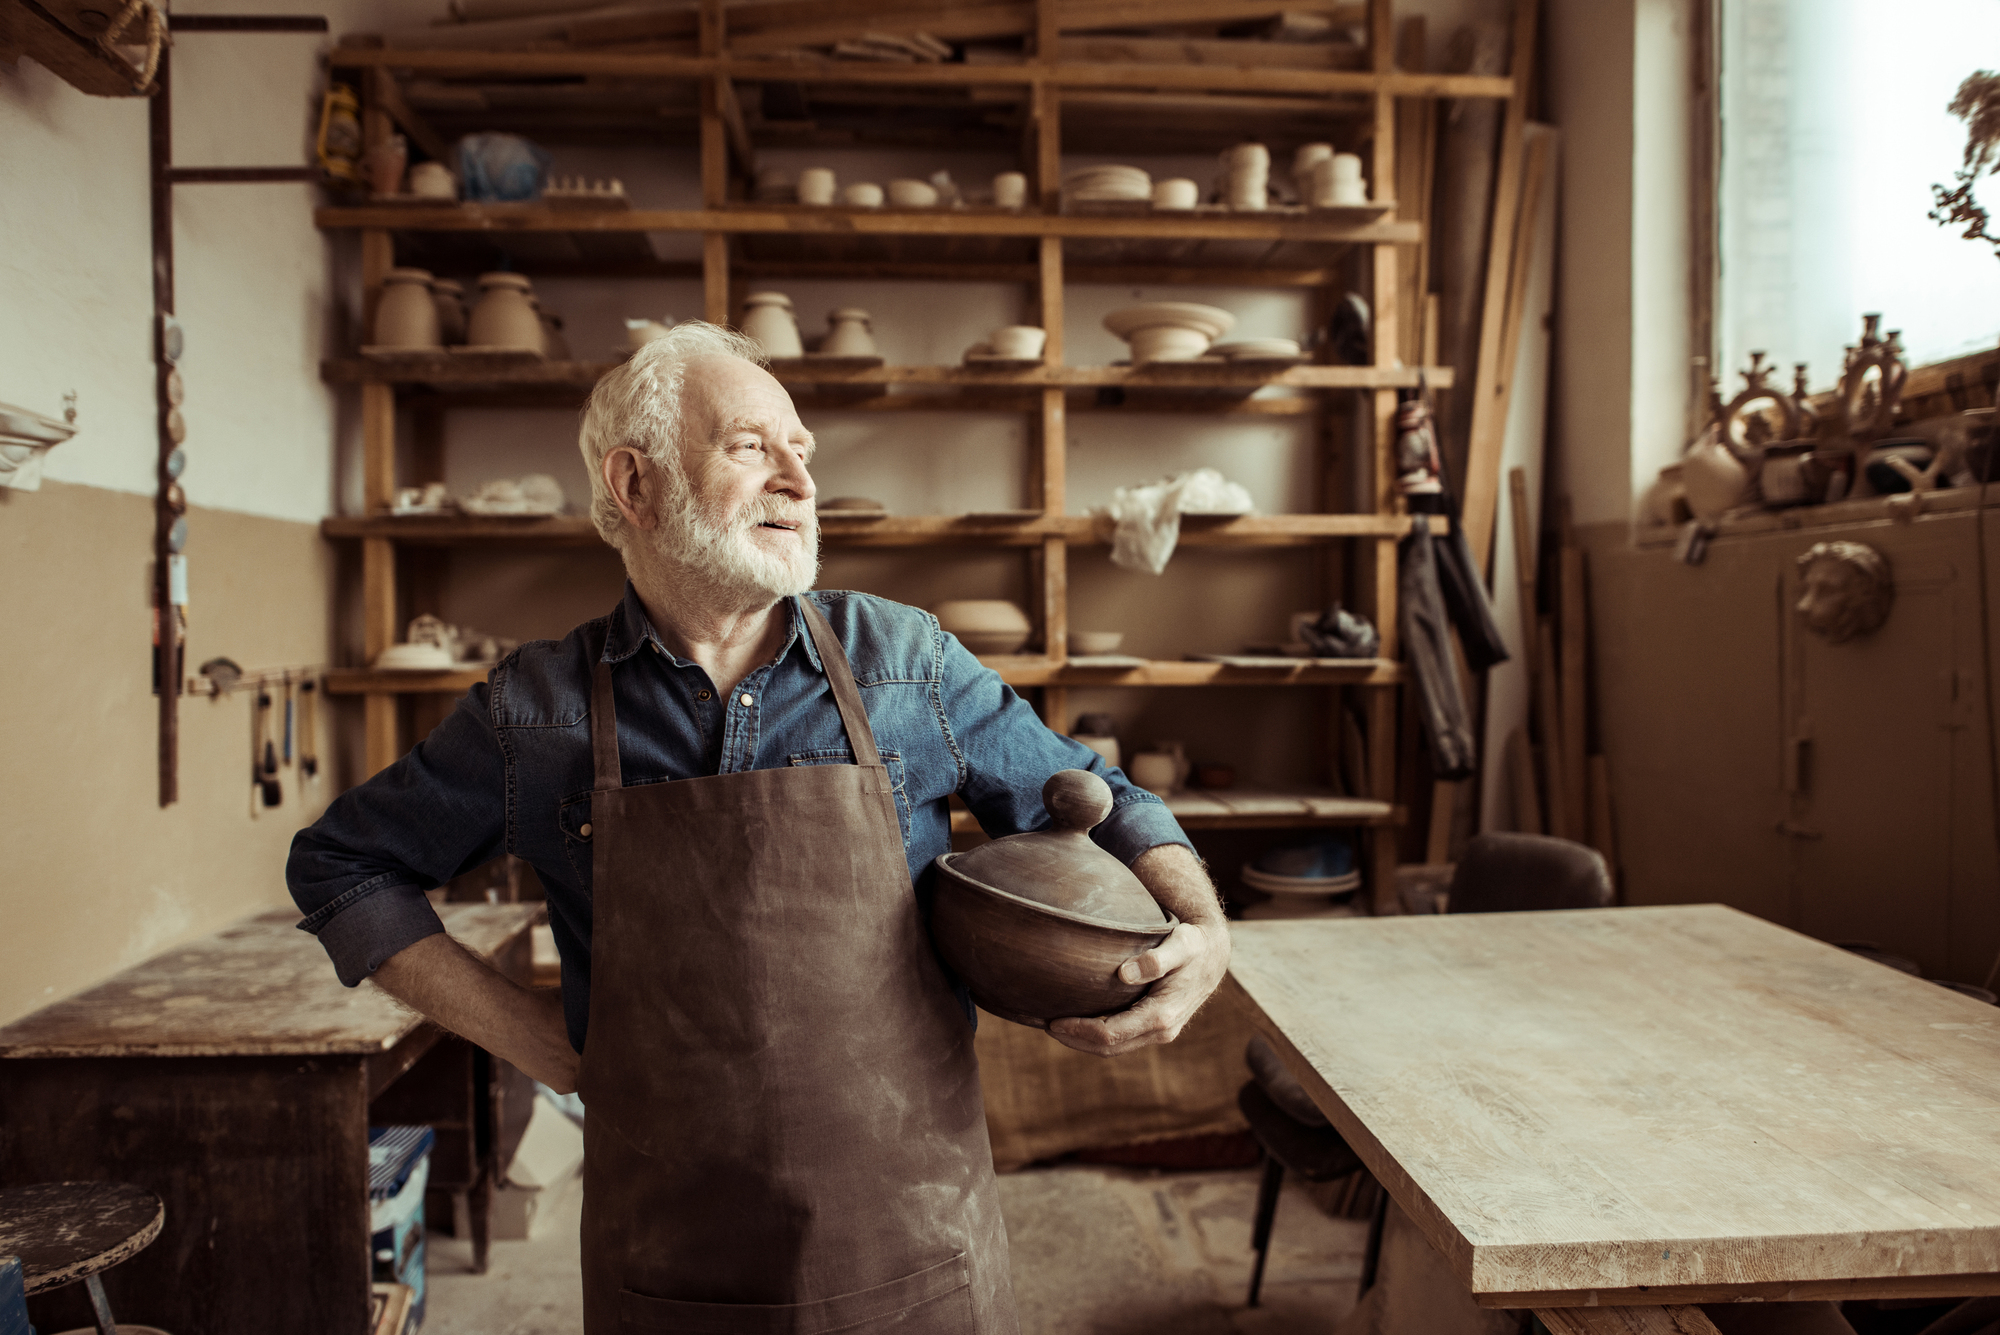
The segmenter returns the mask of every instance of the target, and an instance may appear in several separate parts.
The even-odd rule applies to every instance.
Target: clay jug
[[[379,347],[415,350],[436,349],[441,346],[440,321],[430,285],[432,276],[428,271],[412,268],[393,268],[387,273],[376,311],[373,343]]]
[[[774,359],[792,359],[804,356],[803,342],[794,316],[791,298],[776,292],[751,293],[745,300],[745,310],[741,331],[761,345],[767,356]]]
[[[872,335],[869,312],[860,309],[848,308],[833,311],[828,315],[830,330],[820,348],[821,355],[845,357],[873,357],[880,355]]]
[[[539,353],[543,345],[543,330],[538,314],[530,299],[530,281],[518,273],[495,272],[482,275],[479,280],[482,294],[468,321],[468,343],[474,346],[511,349]]]

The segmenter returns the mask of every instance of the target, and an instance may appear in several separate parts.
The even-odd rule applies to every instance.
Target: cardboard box
[[[491,1238],[503,1240],[525,1240],[536,1236],[538,1222],[555,1212],[579,1188],[584,1146],[582,1130],[575,1121],[541,1097],[536,1098],[525,1133],[501,1184],[493,1195],[490,1220]]]

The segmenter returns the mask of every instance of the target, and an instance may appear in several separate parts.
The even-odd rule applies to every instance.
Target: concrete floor
[[[1066,1166],[1013,1173],[999,1178],[1024,1335],[1325,1335],[1354,1303],[1367,1223],[1329,1219],[1289,1182],[1280,1202],[1261,1307],[1243,1307],[1251,1261],[1249,1238],[1257,1171],[1170,1173],[1088,1166]],[[434,1236],[429,1245],[429,1298],[425,1335],[581,1335],[577,1264],[581,1193],[573,1190],[531,1242],[495,1242],[488,1275],[470,1275],[470,1243]]]

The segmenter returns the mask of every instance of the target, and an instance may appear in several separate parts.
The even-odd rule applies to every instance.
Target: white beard
[[[780,599],[803,593],[814,587],[819,567],[819,532],[814,506],[767,493],[742,506],[734,515],[726,515],[692,495],[692,489],[671,488],[664,499],[662,522],[655,531],[656,551],[670,563],[688,569],[728,593],[754,594]],[[798,524],[794,536],[779,539],[791,550],[774,552],[761,546],[754,535],[767,520]]]

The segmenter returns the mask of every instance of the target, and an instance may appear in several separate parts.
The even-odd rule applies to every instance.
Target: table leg
[[[99,1274],[93,1273],[85,1278],[85,1286],[99,1335],[117,1335],[117,1327]]]
[[[1601,1307],[1536,1309],[1536,1315],[1553,1335],[1720,1335],[1716,1328],[1698,1306],[1599,1306]]]

